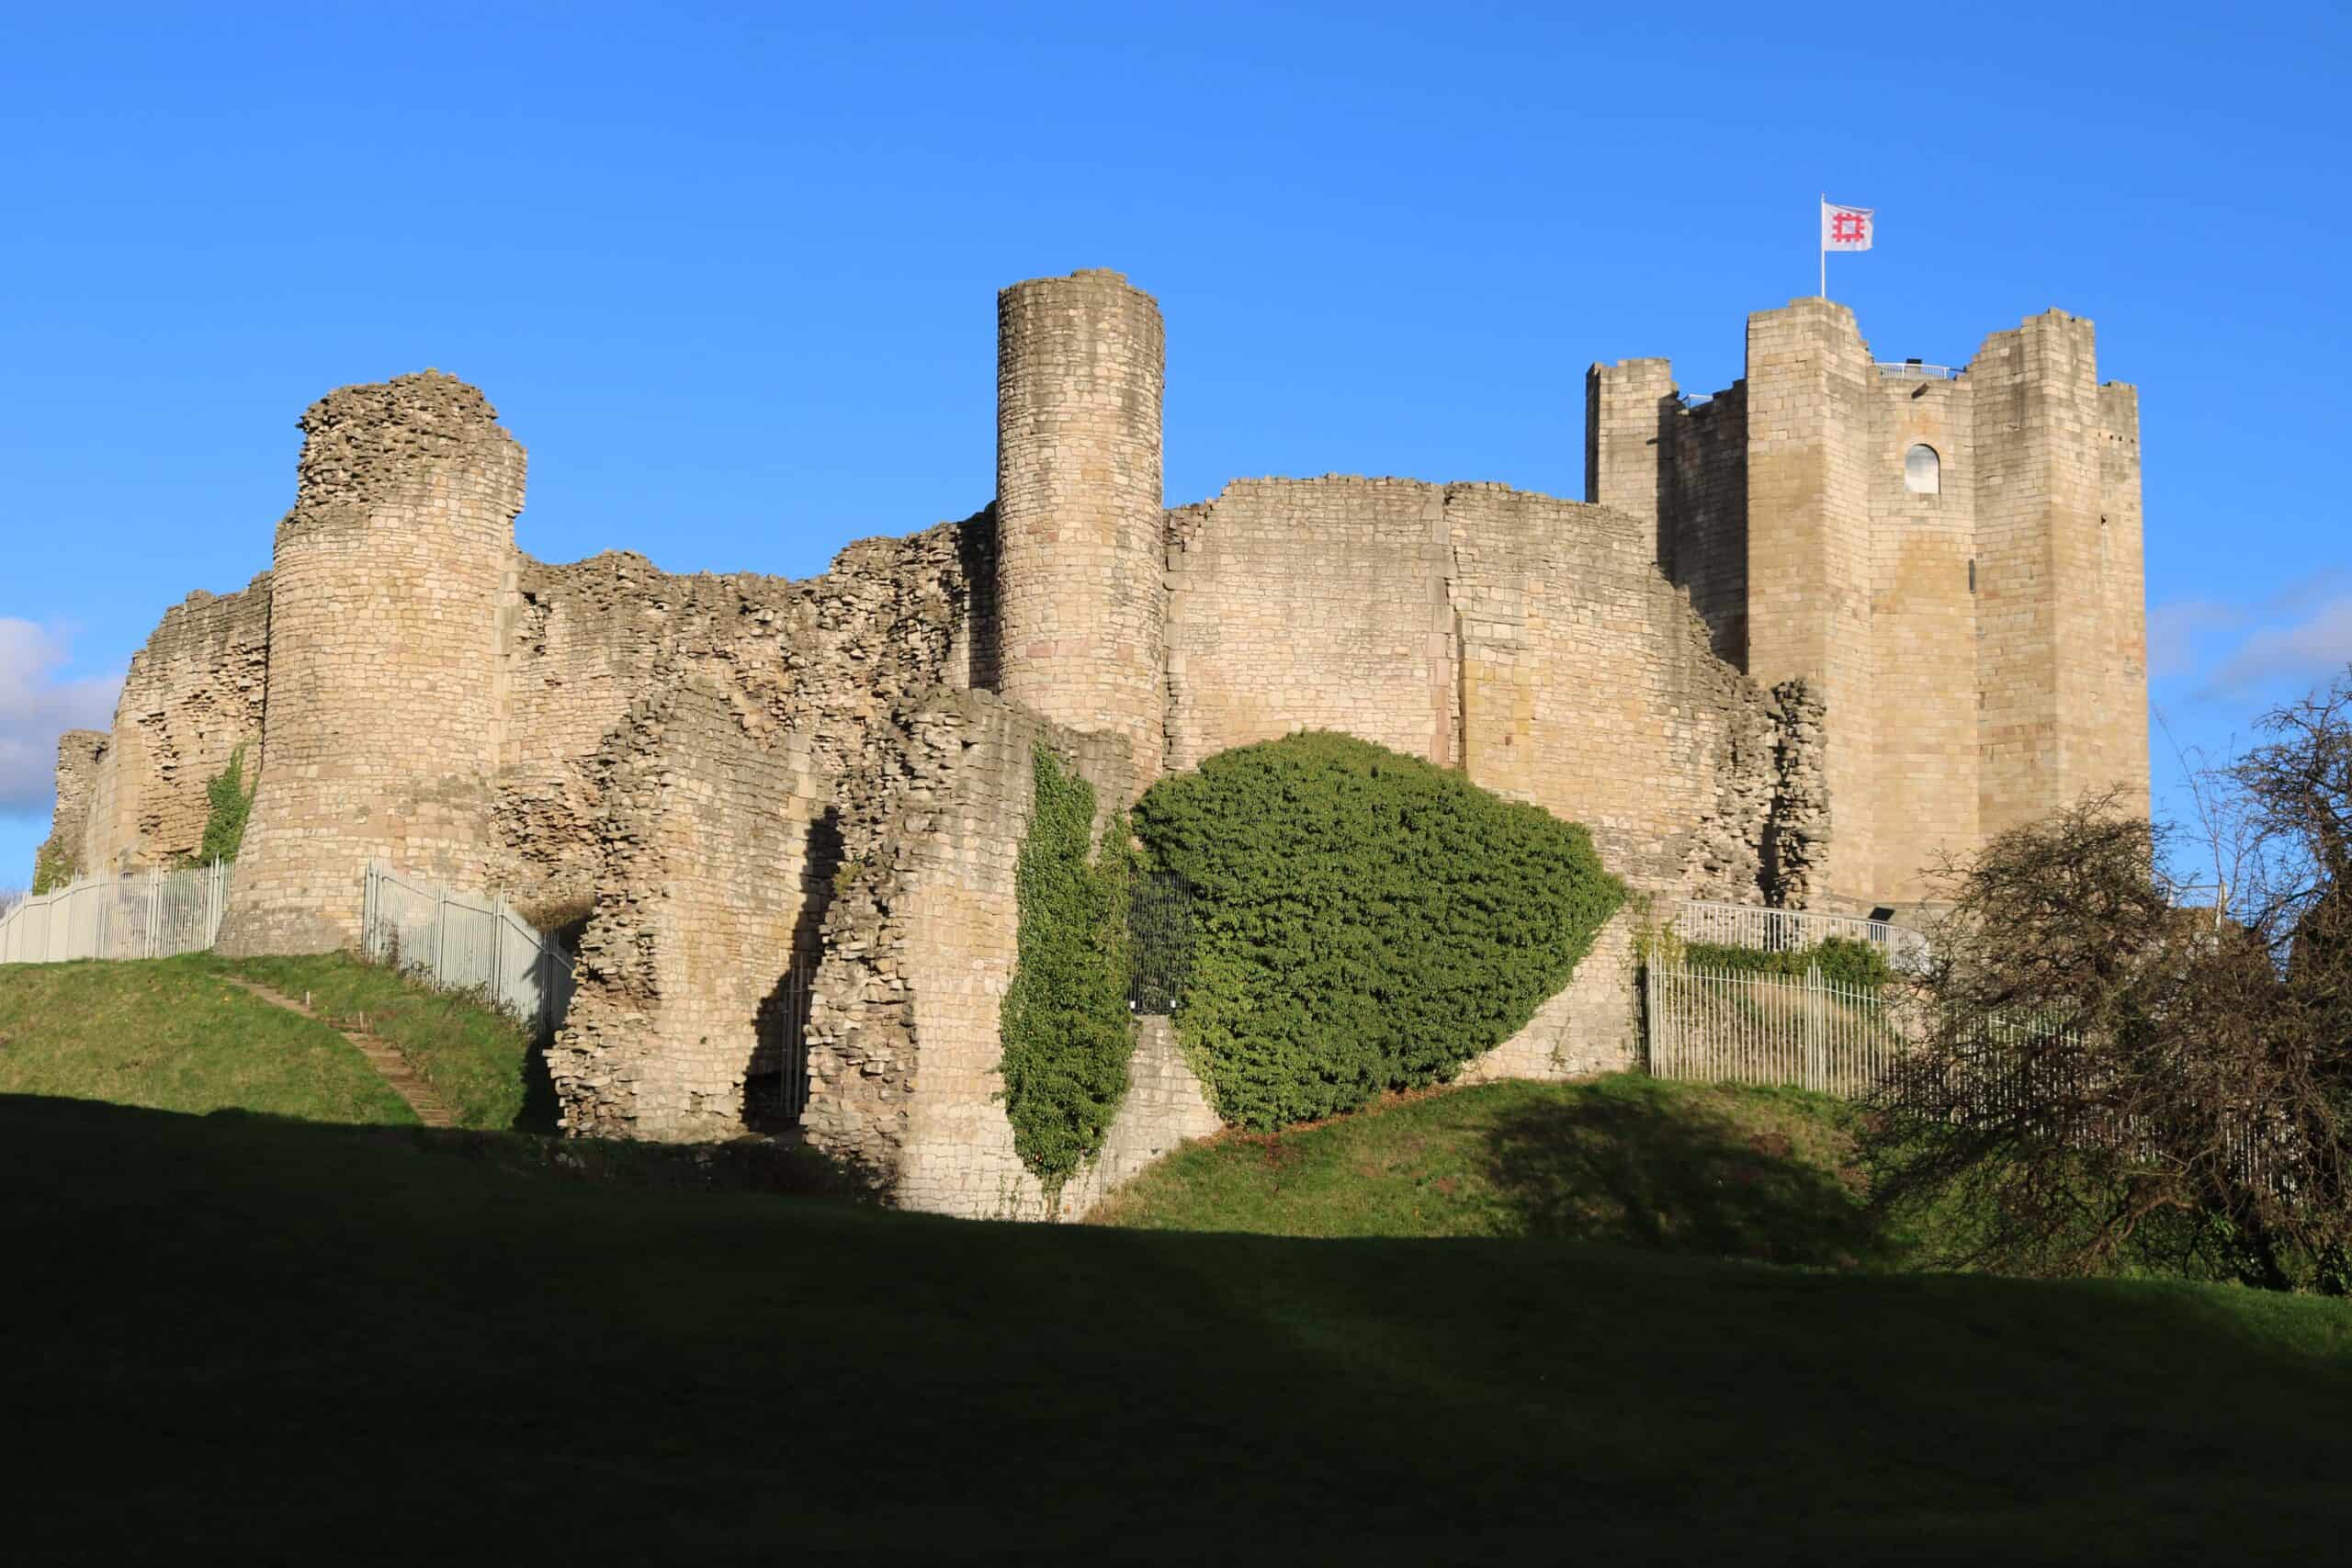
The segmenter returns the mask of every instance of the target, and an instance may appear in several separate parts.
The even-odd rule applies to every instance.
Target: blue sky
[[[666,567],[811,574],[845,541],[967,514],[992,491],[993,290],[1017,278],[1107,265],[1159,296],[1169,322],[1168,496],[1197,500],[1236,475],[1371,471],[1581,493],[1582,371],[1592,359],[1668,354],[1687,389],[1713,389],[1739,374],[1744,314],[1815,290],[1815,193],[1878,209],[1880,248],[1832,261],[1831,295],[1854,308],[1880,356],[1963,362],[1985,334],[2053,304],[2097,321],[2103,375],[2142,387],[2154,700],[2183,740],[2211,745],[2352,658],[2352,556],[2338,473],[2347,414],[2346,14],[2338,7],[1958,7],[1925,25],[1894,8],[1388,6],[643,7],[48,7],[14,16],[0,65],[8,239],[1,248],[0,539],[0,884],[22,880],[47,823],[47,761],[58,728],[107,721],[111,684],[164,608],[193,588],[232,590],[268,565],[273,524],[291,501],[298,415],[327,389],[434,366],[481,384],[532,456],[522,547],[549,560],[635,547]]]

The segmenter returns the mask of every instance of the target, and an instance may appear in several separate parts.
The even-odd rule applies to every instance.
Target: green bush
[[[1681,950],[1683,962],[1690,968],[1804,978],[1816,965],[1826,979],[1876,991],[1892,978],[1892,970],[1879,945],[1857,939],[1831,937],[1811,946],[1770,952],[1745,946],[1711,943],[1686,943]]]
[[[237,858],[255,793],[246,786],[243,779],[246,747],[241,743],[233,749],[222,771],[206,781],[206,796],[209,809],[197,856],[198,863],[209,864],[216,861],[232,861]]]
[[[1090,855],[1095,792],[1042,747],[1034,754],[1035,813],[1017,862],[1018,936],[1016,967],[1000,1011],[1004,1093],[1017,1153],[1052,1190],[1100,1147],[1127,1087],[1136,1026],[1126,1007],[1127,908],[1132,869],[1125,820],[1114,819],[1102,855]]]
[[[1175,1020],[1227,1122],[1261,1131],[1356,1109],[1385,1090],[1439,1082],[1524,1025],[1543,1001],[1562,987],[1626,892],[1602,867],[1585,830],[1532,806],[1508,802],[1429,762],[1340,734],[1312,732],[1221,753],[1194,772],[1161,779],[1136,807],[1136,829],[1157,868],[1178,874],[1195,897],[1196,944]]]

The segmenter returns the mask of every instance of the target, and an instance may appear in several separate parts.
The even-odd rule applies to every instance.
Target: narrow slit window
[[[1923,444],[1914,444],[1908,450],[1905,457],[1904,474],[1906,491],[1918,494],[1939,494],[1940,488],[1940,462],[1939,455],[1932,446]]]

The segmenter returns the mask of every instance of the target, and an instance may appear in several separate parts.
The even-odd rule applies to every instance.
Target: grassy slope
[[[307,995],[319,1011],[340,1021],[358,1022],[396,1047],[417,1073],[433,1085],[462,1127],[554,1131],[554,1098],[526,1030],[507,1016],[467,996],[436,992],[404,978],[390,968],[361,963],[345,953],[313,956],[234,959],[209,957],[203,961],[267,985],[299,999]]]
[[[321,1023],[306,1021],[207,976],[209,959],[193,956],[145,963],[80,963],[0,966],[0,1093],[63,1096],[183,1111],[243,1109],[326,1122],[413,1124],[415,1116],[348,1043]]]
[[[1312,1560],[1879,1562],[2302,1560],[2334,1528],[2352,1442],[2352,1316],[2340,1304],[2196,1287],[1805,1272],[1544,1241],[1326,1241],[942,1223],[802,1199],[650,1192],[571,1183],[449,1154],[484,1141],[0,1098],[12,1177],[0,1194],[0,1334],[18,1348],[0,1382],[12,1427],[40,1438],[12,1461],[11,1561],[315,1557],[408,1559],[435,1540],[525,1557],[671,1560],[758,1541],[790,1551],[1230,1561],[1297,1554]]]
[[[1873,1235],[1861,1206],[1862,1181],[1846,1165],[1848,1109],[1835,1100],[1792,1091],[1693,1085],[1622,1075],[1576,1086],[1509,1082],[1407,1098],[1354,1116],[1272,1137],[1228,1136],[1190,1146],[1146,1171],[1097,1214],[1102,1223],[1149,1228],[1317,1236],[1551,1236],[1789,1263],[1830,1266],[1888,1259],[1894,1246]]]

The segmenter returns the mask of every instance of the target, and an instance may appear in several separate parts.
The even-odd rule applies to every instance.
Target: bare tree
[[[2103,795],[1996,838],[1973,863],[1949,872],[1951,914],[1940,923],[1933,959],[1908,982],[1920,1053],[1879,1095],[1871,1139],[1883,1205],[1939,1214],[1950,1261],[2051,1273],[2098,1271],[2152,1258],[2272,1286],[2341,1286],[2352,1228],[2352,677],[2322,694],[2264,716],[2260,745],[2197,778],[2199,827],[2229,884],[2225,915],[2180,909],[2163,865],[2165,834]]]

